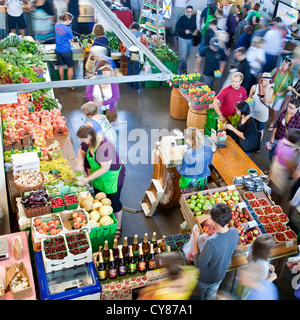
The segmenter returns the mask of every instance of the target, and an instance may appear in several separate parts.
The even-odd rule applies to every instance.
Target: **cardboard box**
[[[7,268],[6,286],[8,286],[9,284],[10,290],[12,295],[15,300],[21,300],[29,297],[32,293],[32,286],[25,266],[22,261],[21,263],[12,265],[10,268]],[[21,290],[15,291],[13,289],[12,282],[19,272],[24,275],[27,279],[28,283],[28,287],[25,288]]]
[[[4,278],[3,280],[0,274],[0,300],[5,300],[5,291]]]
[[[27,152],[29,153],[12,154],[11,158],[12,160],[13,170],[14,174],[23,170],[29,169],[34,170],[40,171],[40,160],[38,156],[37,152]]]

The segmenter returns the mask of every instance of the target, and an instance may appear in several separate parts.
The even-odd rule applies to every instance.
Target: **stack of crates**
[[[211,109],[206,110],[207,114],[207,121],[205,126],[204,127],[204,134],[210,136],[211,136],[211,129],[213,129],[217,131],[218,125],[218,119],[219,117],[214,109],[213,108]]]

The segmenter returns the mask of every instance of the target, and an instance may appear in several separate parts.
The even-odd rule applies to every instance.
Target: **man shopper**
[[[178,36],[179,42],[179,54],[181,61],[178,68],[178,74],[187,73],[187,62],[193,42],[193,36],[197,35],[198,31],[196,28],[196,18],[193,12],[193,7],[189,5],[186,8],[185,14],[181,16],[178,20],[176,24],[175,30]]]
[[[237,71],[243,74],[244,76],[243,82],[242,82],[241,86],[245,88],[247,92],[247,94],[249,94],[251,87],[251,77],[250,66],[246,58],[246,55],[247,51],[245,47],[240,47],[234,51],[234,56],[237,62]]]
[[[204,59],[203,71],[202,73],[204,77],[204,83],[211,88],[214,82],[215,77],[214,76],[214,71],[219,70],[222,74],[226,65],[225,60],[226,62],[227,57],[223,49],[220,48],[219,41],[216,37],[211,38],[209,46],[204,47],[200,50],[199,55],[196,59],[194,72],[200,72],[201,64]]]
[[[27,0],[0,0],[0,5],[4,5],[6,1],[7,9],[7,18],[8,28],[10,33],[16,33],[16,28],[17,24],[21,35],[24,39],[25,35],[26,23],[24,17],[22,5],[22,1],[25,5],[29,4]]]
[[[243,74],[239,72],[235,72],[232,76],[232,84],[222,89],[219,93],[215,98],[212,105],[216,112],[219,116],[220,120],[224,123],[227,118],[235,114],[235,107],[238,101],[247,100],[247,93],[246,89],[241,86],[244,78]]]
[[[232,212],[230,207],[223,203],[217,203],[211,208],[210,212],[211,218],[216,229],[216,232],[206,240],[203,247],[200,252],[198,244],[199,228],[193,227],[194,247],[194,261],[196,266],[200,271],[197,287],[200,300],[211,300],[215,299],[219,287],[226,274],[227,269],[230,263],[232,255],[239,240],[239,234],[236,228],[229,228],[228,224],[232,217]]]

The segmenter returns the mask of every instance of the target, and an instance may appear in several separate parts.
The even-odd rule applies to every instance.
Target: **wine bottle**
[[[142,247],[142,244],[140,244],[139,247],[139,255],[138,266],[138,270],[139,272],[143,272],[147,271],[146,259],[145,258]]]
[[[129,246],[129,252],[128,269],[128,273],[131,274],[131,275],[136,273],[137,271],[137,266],[135,258],[133,254],[132,246]]]
[[[110,254],[109,251],[108,242],[106,239],[105,242],[103,252],[103,256],[104,264],[107,266],[109,263],[109,258]]]
[[[149,234],[145,233],[143,243],[142,242],[142,247],[143,253],[145,257],[148,257],[150,250],[150,246],[148,240],[148,235]]]
[[[161,251],[162,253],[166,252],[167,245],[165,236],[164,235],[160,243]]]
[[[102,246],[99,246],[99,249],[96,261],[97,261],[97,264],[100,260],[100,254],[102,251]]]
[[[154,252],[156,252],[157,248],[157,247],[156,232],[153,232],[152,238],[150,244],[152,243],[153,245]]]
[[[152,270],[156,269],[156,261],[154,251],[154,246],[152,242],[150,245],[150,251],[148,259],[148,270]]]
[[[118,262],[119,256],[118,244],[118,240],[116,239],[114,239],[113,249],[113,253],[114,259],[117,265]]]
[[[127,273],[127,269],[124,257],[122,252],[122,248],[119,248],[118,266],[118,272],[119,276],[125,276]]]
[[[162,260],[161,257],[161,250],[159,246],[157,249],[156,261],[157,261],[156,265],[157,263],[157,268],[162,268],[163,266]]]
[[[102,281],[106,280],[108,276],[108,272],[106,268],[103,260],[103,256],[102,252],[99,252],[99,260],[97,269],[98,271],[98,276],[101,281]]]
[[[122,248],[122,253],[125,260],[125,262],[127,262],[129,257],[128,242],[128,241],[127,237],[124,237],[124,240]]]
[[[117,277],[117,268],[116,264],[114,260],[112,248],[111,250],[110,248],[109,252],[110,256],[109,257],[109,266],[108,271],[109,279],[116,279]]]
[[[138,239],[138,235],[136,234],[135,234],[132,247],[133,254],[136,260],[137,261],[138,261],[139,251]]]

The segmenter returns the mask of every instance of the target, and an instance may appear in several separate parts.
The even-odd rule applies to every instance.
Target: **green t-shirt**
[[[276,100],[283,98],[284,98],[288,90],[287,89],[288,86],[292,86],[293,82],[293,76],[292,72],[289,72],[288,76],[286,78],[286,73],[282,73],[284,74],[282,76],[279,70],[278,71],[273,80],[274,84],[273,91],[274,89],[274,93],[283,92],[285,92],[280,96],[276,96],[275,99]],[[278,68],[274,68],[271,72],[272,77],[273,76]],[[281,85],[284,80],[284,82],[282,86]]]

